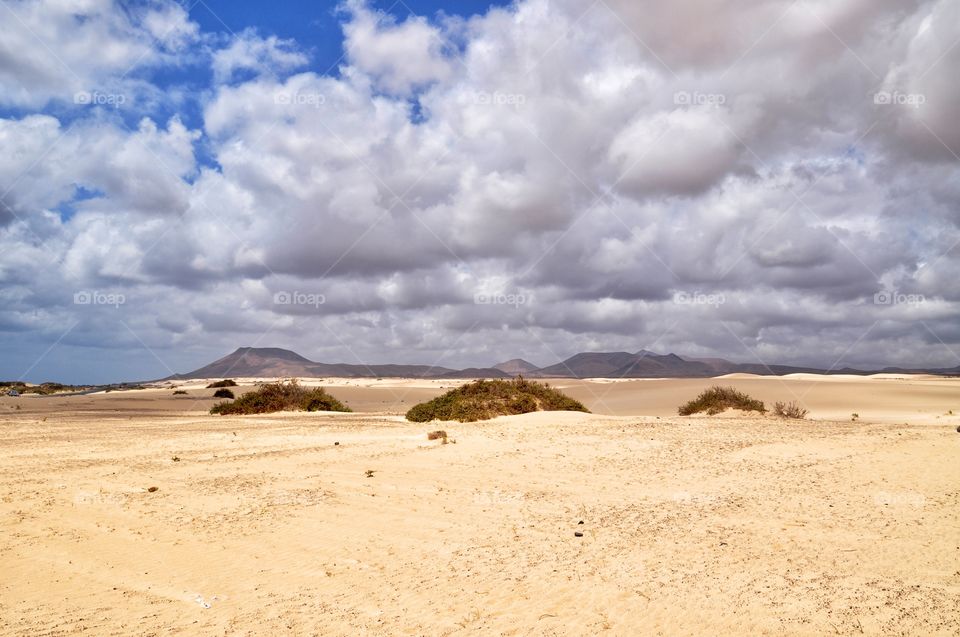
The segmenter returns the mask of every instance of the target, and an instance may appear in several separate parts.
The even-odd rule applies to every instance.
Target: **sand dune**
[[[456,635],[957,634],[960,630],[960,462],[960,417],[960,383],[941,379],[736,379],[723,379],[766,400],[802,394],[818,421],[782,421],[769,417],[677,418],[674,408],[710,380],[647,380],[619,383],[555,382],[602,414],[542,413],[471,424],[443,423],[456,445],[427,441],[432,425],[407,424],[398,414],[415,401],[442,392],[439,384],[396,380],[324,383],[365,413],[215,417],[204,414],[212,402],[203,383],[189,384],[188,397],[173,397],[171,388],[73,397],[0,399],[0,634]]]

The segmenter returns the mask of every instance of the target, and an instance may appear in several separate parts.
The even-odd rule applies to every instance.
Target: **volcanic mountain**
[[[261,348],[241,347],[232,353],[205,366],[188,373],[171,376],[170,379],[245,377],[403,377],[419,378],[424,377],[441,377],[458,371],[449,368],[423,365],[399,365],[395,364],[365,365],[338,363],[333,364],[314,362],[292,351],[278,348]]]
[[[635,352],[582,352],[556,364],[540,368],[522,359],[514,359],[489,367],[457,370],[439,366],[387,364],[371,365],[315,362],[287,349],[241,347],[231,354],[191,372],[172,376],[167,379],[225,378],[232,377],[280,378],[299,377],[317,378],[332,377],[373,378],[382,377],[429,378],[507,378],[521,374],[533,378],[646,378],[709,377],[732,373],[749,373],[761,375],[779,375],[804,372],[834,374],[868,374],[876,372],[847,368],[826,370],[814,368],[754,363],[742,364],[719,358],[687,358],[672,353],[660,354],[646,350]],[[948,369],[910,369],[890,367],[880,371],[894,373],[928,373],[946,375],[960,375],[959,367]]]
[[[493,369],[499,370],[505,373],[509,376],[513,376],[531,373],[539,369],[539,367],[521,358],[517,358],[494,365]]]

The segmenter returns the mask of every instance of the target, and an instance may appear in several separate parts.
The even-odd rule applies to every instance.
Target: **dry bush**
[[[804,419],[809,411],[794,401],[790,401],[789,403],[776,402],[774,406],[774,414],[779,417],[795,419]]]
[[[434,420],[469,422],[489,419],[504,415],[513,415],[539,411],[577,411],[589,413],[584,405],[546,384],[518,378],[511,380],[478,380],[451,390],[433,400],[416,405],[407,412],[406,419],[416,422],[428,422]]]
[[[304,388],[295,380],[287,382],[281,382],[260,385],[256,390],[247,393],[232,402],[222,402],[215,405],[210,410],[210,414],[231,415],[260,414],[281,411],[331,411],[348,412],[353,411],[321,388]]]
[[[214,393],[213,397],[216,398],[234,399],[235,397],[234,393],[229,389],[221,388]]]
[[[187,391],[183,390],[175,390],[173,393],[173,395],[187,395],[188,393]]]
[[[212,383],[207,386],[207,388],[217,388],[236,387],[237,383],[231,379],[224,379],[226,380],[217,381]]]
[[[689,415],[703,412],[712,415],[722,412],[728,409],[737,409],[745,411],[757,411],[763,413],[766,409],[762,401],[757,400],[731,387],[721,387],[715,386],[705,390],[695,399],[679,407],[677,412],[681,415]]]
[[[427,433],[428,440],[433,440],[442,439],[443,444],[447,444],[448,440],[448,433],[444,430],[438,430]]]

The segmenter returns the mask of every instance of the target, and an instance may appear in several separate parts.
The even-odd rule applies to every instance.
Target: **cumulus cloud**
[[[424,17],[411,16],[398,23],[391,15],[370,9],[364,0],[350,0],[345,6],[350,15],[344,29],[344,46],[349,62],[359,70],[369,75],[383,91],[405,95],[417,87],[450,77],[455,63],[444,53],[450,46],[439,29],[429,24]]]
[[[0,4],[0,105],[39,109],[52,100],[89,102],[93,93],[113,96],[122,95],[132,101],[138,92],[147,89],[131,76],[139,69],[175,64],[187,53],[186,49],[199,36],[197,25],[190,21],[183,7],[169,0],[159,0],[127,7],[111,0],[76,0],[65,2],[50,0],[22,0]]]
[[[216,83],[229,82],[237,71],[249,71],[259,74],[272,74],[283,73],[304,66],[308,61],[307,56],[298,50],[296,43],[290,40],[283,40],[273,36],[262,38],[250,29],[246,29],[231,41],[228,46],[215,52],[212,57],[212,67]]]
[[[308,46],[249,31],[207,39],[177,4],[155,3],[131,14],[104,0],[65,5],[39,0],[3,5],[13,18],[0,22],[0,100],[30,112],[0,118],[0,295],[0,337],[11,344],[16,366],[61,337],[64,348],[150,348],[143,376],[167,374],[156,362],[181,369],[240,345],[286,345],[317,359],[480,365],[519,355],[546,363],[585,349],[641,349],[815,365],[957,365],[960,256],[957,113],[957,8],[951,2],[680,2],[668,10],[656,3],[525,0],[466,20],[389,16],[358,0],[343,7],[344,60],[326,75],[309,69]],[[122,82],[129,66],[181,64],[202,42],[219,42],[206,59],[214,82],[197,100],[200,122],[143,112],[133,125],[108,108],[43,108],[83,87]],[[121,307],[77,306],[71,296],[78,290],[114,291],[126,296]],[[98,57],[88,47],[107,42],[109,51]]]

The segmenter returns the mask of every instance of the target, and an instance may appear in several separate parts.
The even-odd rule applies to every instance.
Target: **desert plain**
[[[263,416],[212,417],[206,381],[176,382],[188,395],[172,396],[173,387],[73,396],[0,397],[0,635],[725,635],[958,635],[960,627],[960,380],[927,376],[735,376],[726,378],[612,381],[559,379],[551,383],[585,403],[594,414],[540,412],[477,423],[408,423],[404,411],[462,381],[323,379],[302,381],[324,385],[356,413],[282,413]],[[766,402],[798,400],[811,410],[806,420],[785,420],[769,415],[676,416],[677,406],[711,384],[732,385]],[[435,428],[447,431],[447,444],[426,437]],[[243,391],[258,379],[238,379]]]

